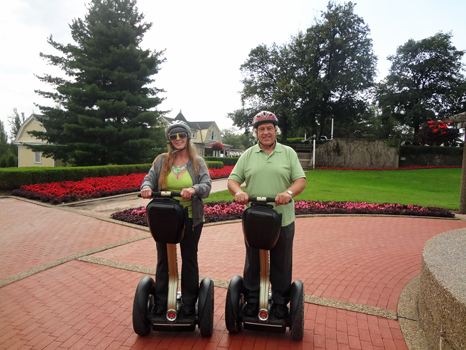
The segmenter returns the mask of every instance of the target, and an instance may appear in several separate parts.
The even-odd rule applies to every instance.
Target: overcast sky
[[[160,73],[155,76],[155,86],[164,89],[166,99],[158,108],[162,110],[171,110],[168,117],[175,117],[181,109],[188,121],[215,121],[221,130],[233,126],[227,114],[241,107],[239,91],[242,87],[240,65],[245,62],[251,49],[261,44],[283,44],[300,31],[305,31],[326,8],[328,0],[290,0],[286,1],[266,0],[206,1],[179,0],[175,1],[137,0],[139,11],[145,13],[145,21],[154,23],[152,27],[145,35],[142,46],[156,51],[165,50],[166,62],[162,64]],[[55,67],[49,66],[39,57],[39,53],[58,54],[46,41],[51,34],[56,41],[63,44],[72,43],[69,26],[74,18],[83,18],[87,12],[85,0],[0,0],[1,7],[0,36],[2,51],[0,58],[0,118],[9,132],[7,117],[13,114],[13,107],[27,116],[40,111],[33,103],[50,105],[50,101],[44,100],[33,92],[37,89],[51,89],[43,84],[33,75],[51,74],[56,75],[60,73]],[[370,28],[374,51],[378,58],[378,79],[385,77],[390,66],[387,56],[395,54],[397,47],[403,45],[408,39],[420,40],[434,35],[440,31],[453,33],[453,44],[460,50],[466,50],[466,38],[464,26],[464,15],[466,11],[466,0],[358,0],[354,12],[363,18]]]

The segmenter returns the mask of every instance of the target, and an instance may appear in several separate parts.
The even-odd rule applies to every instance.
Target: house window
[[[196,139],[196,133],[194,130],[192,133],[192,139]]]
[[[34,163],[39,164],[41,164],[41,152],[34,152]]]
[[[215,140],[215,131],[213,130],[211,131],[210,140],[213,141]]]

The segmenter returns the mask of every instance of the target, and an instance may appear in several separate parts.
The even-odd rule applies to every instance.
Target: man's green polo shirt
[[[277,143],[276,146],[269,156],[260,148],[258,144],[249,148],[238,160],[229,178],[234,180],[241,184],[246,182],[245,191],[250,197],[271,197],[275,198],[277,194],[286,190],[291,186],[293,182],[299,178],[305,178],[304,172],[301,166],[296,152],[290,147]],[[286,226],[290,224],[295,220],[294,201],[289,204],[277,206],[275,210],[282,215],[282,226]]]

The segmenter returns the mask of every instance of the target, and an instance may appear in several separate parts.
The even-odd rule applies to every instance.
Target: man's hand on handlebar
[[[275,206],[284,205],[289,204],[292,199],[292,197],[287,191],[280,193],[275,197]]]
[[[235,198],[235,202],[241,205],[241,204],[243,205],[248,204],[249,197],[247,193],[241,190],[237,192],[236,191]]]
[[[147,199],[151,199],[152,193],[152,189],[148,188],[144,188],[146,189],[141,190],[141,197]]]

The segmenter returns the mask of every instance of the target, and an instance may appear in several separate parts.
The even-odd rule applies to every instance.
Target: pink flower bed
[[[421,216],[442,217],[454,217],[454,214],[448,210],[435,207],[423,207],[415,205],[407,205],[388,203],[381,204],[360,202],[311,201],[299,200],[295,202],[295,211],[296,215],[314,214],[366,214],[399,215]],[[244,209],[244,205],[239,205],[233,202],[214,202],[205,204],[205,222],[216,222],[240,219]],[[126,222],[147,226],[145,206],[114,213],[110,216],[114,219]]]

